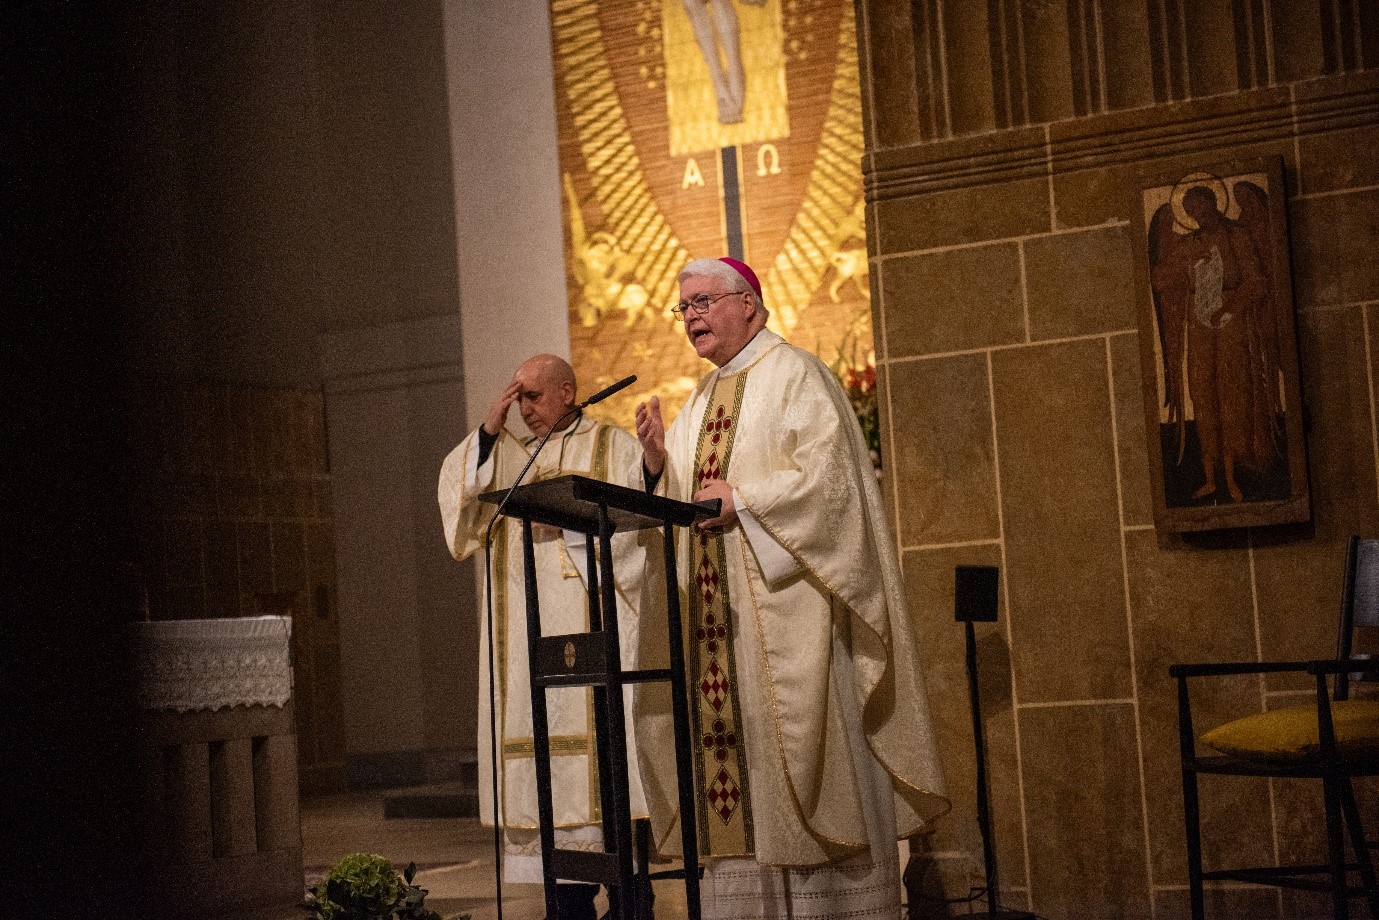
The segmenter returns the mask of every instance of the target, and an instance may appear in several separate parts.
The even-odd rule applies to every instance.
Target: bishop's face
[[[759,330],[752,325],[756,312],[755,303],[751,292],[738,292],[722,296],[729,290],[719,279],[705,276],[691,276],[680,284],[680,301],[689,303],[702,294],[714,299],[705,313],[699,313],[692,309],[685,311],[684,322],[687,337],[699,356],[721,367],[738,354]]]

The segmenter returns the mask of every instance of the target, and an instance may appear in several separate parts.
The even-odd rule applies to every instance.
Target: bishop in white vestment
[[[492,563],[499,777],[499,822],[504,829],[504,878],[512,882],[542,882],[528,655],[521,523],[504,517],[494,525]],[[447,544],[459,561],[480,550],[496,506],[478,501],[479,494],[511,486],[539,440],[575,402],[574,373],[562,358],[542,354],[526,362],[494,403],[485,422],[448,455],[441,470],[438,496]],[[603,850],[591,689],[567,688],[547,693],[557,847],[568,849]],[[543,635],[587,632],[589,628],[584,535],[536,524],[533,531]],[[606,480],[636,462],[641,453],[636,440],[622,430],[577,414],[553,433],[523,482],[535,482],[571,473]],[[490,827],[495,822],[491,798],[488,636],[481,614],[478,736],[481,820]],[[626,578],[629,565],[640,577],[640,557],[615,560],[620,644],[625,668],[633,666],[637,641],[636,578]],[[647,815],[636,763],[628,699],[631,816]],[[533,437],[520,437],[505,426],[506,415],[515,401]]]
[[[680,313],[696,353],[716,364],[666,431],[655,399],[637,409],[643,463],[632,465],[628,477],[679,501],[722,499],[722,515],[680,535],[677,565],[685,624],[699,846],[703,861],[705,918],[883,918],[895,920],[900,902],[897,838],[909,836],[949,809],[894,549],[869,456],[850,403],[826,365],[768,330],[756,275],[740,261],[700,259],[682,271]],[[680,839],[668,693],[650,684],[639,689],[636,709],[644,783],[657,845],[663,853],[678,853]],[[650,568],[640,624],[642,667],[665,661],[664,604]]]

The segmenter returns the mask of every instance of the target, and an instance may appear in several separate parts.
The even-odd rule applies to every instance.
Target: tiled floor
[[[492,833],[472,818],[384,819],[382,797],[375,793],[352,793],[343,795],[304,799],[301,803],[303,858],[308,884],[314,884],[336,860],[347,853],[364,851],[383,855],[400,868],[414,860],[419,867],[415,883],[429,890],[426,905],[449,920],[471,913],[473,920],[496,920]],[[536,885],[504,885],[503,920],[542,920],[545,914],[541,887]],[[656,882],[656,917],[671,919],[684,916],[683,893],[675,881]],[[602,893],[597,901],[601,912],[607,908]]]

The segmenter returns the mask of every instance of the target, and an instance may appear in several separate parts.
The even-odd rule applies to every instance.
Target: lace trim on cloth
[[[291,697],[293,684],[290,650],[291,619],[280,616],[143,622],[130,624],[133,661],[137,680],[136,701],[141,708],[183,712],[255,705],[283,707]]]
[[[898,853],[888,850],[878,855],[869,849],[834,864],[810,868],[771,868],[739,858],[708,862],[705,869],[705,920],[896,920],[900,912]]]

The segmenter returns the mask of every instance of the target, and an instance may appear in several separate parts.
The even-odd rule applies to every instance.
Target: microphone
[[[599,391],[579,404],[577,408],[584,409],[605,399],[629,386],[638,379],[636,375],[630,375]]]

